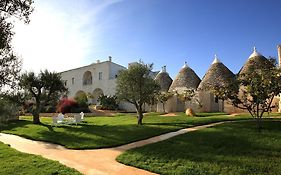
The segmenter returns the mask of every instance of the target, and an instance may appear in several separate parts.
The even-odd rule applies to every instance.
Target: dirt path
[[[12,148],[14,148],[19,151],[32,154],[40,155],[44,157],[49,159],[58,161],[66,166],[74,168],[84,174],[91,175],[153,175],[153,173],[132,167],[124,165],[115,161],[116,157],[121,154],[126,150],[138,147],[168,139],[175,136],[190,132],[224,123],[226,122],[218,122],[210,124],[183,129],[177,131],[168,133],[158,136],[121,146],[113,148],[100,149],[86,150],[75,150],[67,149],[62,146],[54,144],[38,141],[34,141],[17,136],[8,134],[0,133],[0,141],[6,144],[10,144]]]

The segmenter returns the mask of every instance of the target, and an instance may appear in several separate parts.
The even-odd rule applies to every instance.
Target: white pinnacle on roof
[[[215,53],[215,57],[212,63],[213,64],[217,63],[221,63],[221,62],[218,58],[216,54]]]
[[[187,62],[184,62],[184,66],[181,68],[185,68],[189,67],[187,64]]]
[[[160,69],[162,70],[158,73],[166,72],[164,73],[168,72],[166,70],[166,66],[164,66]]]
[[[253,53],[248,57],[250,58],[258,56],[263,56],[258,52],[257,51],[256,47],[254,47]]]

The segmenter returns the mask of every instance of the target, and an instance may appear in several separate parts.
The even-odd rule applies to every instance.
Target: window
[[[67,80],[65,80],[64,83],[65,86],[67,86]]]
[[[92,83],[92,73],[90,71],[86,71],[83,76],[83,85],[91,85]]]
[[[99,80],[102,80],[102,72],[99,72]]]
[[[72,78],[72,84],[74,84],[75,80],[76,79]]]

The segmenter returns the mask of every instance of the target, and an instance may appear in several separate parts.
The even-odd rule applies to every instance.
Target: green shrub
[[[98,101],[102,107],[102,109],[109,110],[114,110],[118,109],[118,105],[117,98],[115,95],[111,96],[101,95],[100,97],[99,95]]]
[[[88,107],[88,99],[86,94],[85,93],[81,93],[79,94],[74,98],[75,100],[78,104],[78,106],[83,107]]]
[[[4,98],[1,98],[0,101],[0,123],[2,123],[10,120],[14,120],[18,119],[19,111],[19,106],[15,103],[14,103],[11,101]]]

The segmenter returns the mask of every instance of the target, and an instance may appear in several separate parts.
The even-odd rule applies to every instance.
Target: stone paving
[[[4,143],[9,145],[19,151],[32,154],[40,155],[44,157],[49,159],[58,161],[66,166],[71,167],[86,175],[153,175],[154,173],[121,164],[116,161],[116,157],[123,153],[125,151],[134,148],[161,141],[168,139],[175,136],[205,128],[214,126],[226,122],[218,122],[215,123],[189,128],[179,130],[179,131],[167,133],[162,135],[153,137],[148,139],[135,142],[121,146],[112,148],[99,149],[85,150],[71,150],[59,145],[48,143],[40,141],[35,141],[27,139],[14,135],[0,133],[0,141]]]

